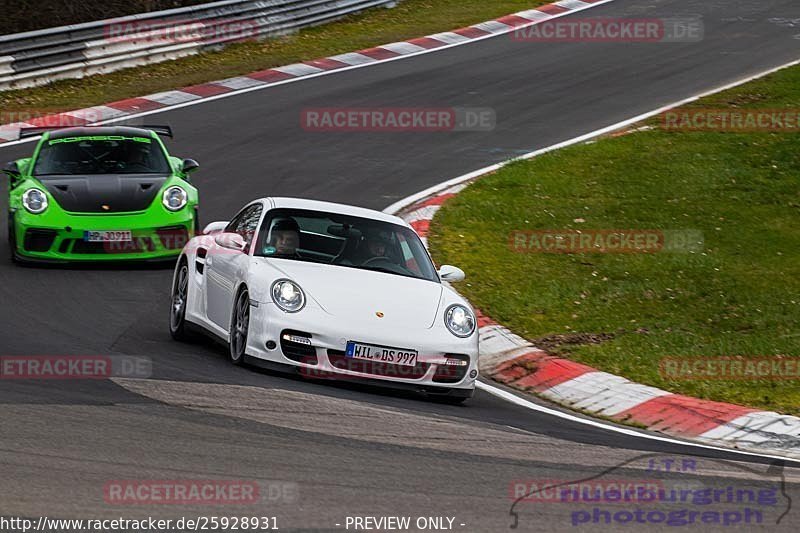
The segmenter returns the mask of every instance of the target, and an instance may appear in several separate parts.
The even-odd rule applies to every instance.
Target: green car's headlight
[[[294,313],[300,311],[305,305],[306,301],[304,292],[297,284],[290,280],[286,279],[279,279],[272,284],[271,291],[273,300],[279,308],[288,313]]]
[[[26,210],[33,214],[39,214],[45,211],[48,206],[48,200],[46,195],[40,189],[32,188],[25,191],[22,195],[22,203]]]
[[[465,338],[471,336],[475,330],[476,322],[474,315],[469,309],[461,305],[455,304],[447,308],[444,315],[445,324],[450,332],[457,337]]]
[[[186,206],[188,200],[188,196],[185,190],[178,186],[171,186],[164,191],[162,201],[164,207],[171,211],[177,211]]]

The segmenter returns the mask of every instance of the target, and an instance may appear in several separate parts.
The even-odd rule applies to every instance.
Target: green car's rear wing
[[[51,131],[69,129],[62,126],[43,126],[39,127],[29,127],[20,129],[18,138],[21,139],[40,136],[44,133]],[[152,131],[159,135],[171,138],[173,138],[173,133],[171,127],[167,125],[145,125],[141,126],[130,126],[135,128]],[[91,127],[93,126],[78,126],[82,128]]]

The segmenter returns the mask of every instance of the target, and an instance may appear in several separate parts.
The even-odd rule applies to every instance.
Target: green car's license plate
[[[88,242],[130,242],[132,239],[131,231],[125,230],[110,230],[106,231],[84,231],[84,240]]]

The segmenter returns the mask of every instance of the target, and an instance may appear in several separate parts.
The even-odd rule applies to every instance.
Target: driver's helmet
[[[296,221],[291,217],[276,219],[272,222],[266,247],[264,251],[268,255],[281,255],[286,256],[295,254],[299,245],[300,229]]]

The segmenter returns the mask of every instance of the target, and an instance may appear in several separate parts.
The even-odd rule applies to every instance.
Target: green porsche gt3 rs
[[[189,174],[199,166],[193,159],[182,160],[169,155],[159,135],[171,136],[171,130],[166,126],[123,127],[88,126],[51,131],[35,128],[21,130],[20,137],[42,135],[31,157],[8,163],[3,170],[10,177],[9,198],[9,238],[12,260],[27,262],[166,260],[176,257],[198,228],[198,191],[189,182]]]

